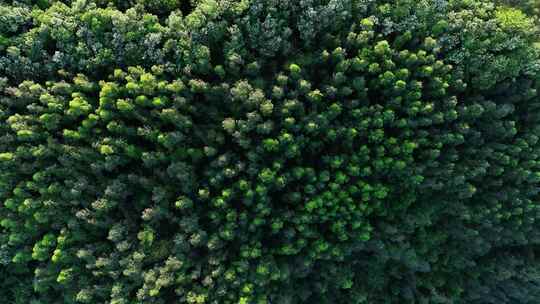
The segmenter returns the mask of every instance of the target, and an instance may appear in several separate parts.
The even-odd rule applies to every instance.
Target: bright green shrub
[[[355,0],[243,1],[8,1],[0,6],[0,300],[4,303],[220,303],[536,303],[540,300],[539,251],[540,120],[538,87],[540,64],[532,22],[520,12],[481,1],[456,0],[396,1]]]
[[[531,15],[538,15],[540,12],[540,1],[538,0],[497,0],[496,3],[516,7],[523,11],[524,12]]]

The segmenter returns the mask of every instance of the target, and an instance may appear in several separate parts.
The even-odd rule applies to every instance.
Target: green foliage
[[[497,0],[496,3],[505,5],[515,7],[530,15],[534,15],[538,16],[540,13],[540,1],[538,0]]]
[[[246,0],[152,1],[26,1],[5,1],[0,6],[0,298],[1,303],[187,303],[191,304],[384,303],[537,303],[540,299],[540,206],[539,202],[540,162],[540,60],[533,21],[516,9],[498,7],[487,1],[451,0],[311,0],[289,1]]]

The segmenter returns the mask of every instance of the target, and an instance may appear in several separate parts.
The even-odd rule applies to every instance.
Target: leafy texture
[[[540,12],[540,1],[538,0],[497,0],[496,3],[498,4],[502,4],[518,8],[524,12],[531,15],[538,15]]]
[[[540,299],[540,203],[540,101],[538,93],[540,65],[533,22],[517,9],[498,7],[486,1],[454,0],[320,0],[276,1],[262,0],[44,1],[5,1],[0,7],[0,285],[2,303],[164,303],[214,304],[373,303],[537,303]]]

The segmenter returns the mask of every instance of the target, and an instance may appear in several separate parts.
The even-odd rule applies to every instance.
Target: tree
[[[538,271],[540,151],[539,55],[534,21],[518,10],[481,0],[425,0],[175,1],[124,1],[8,1],[0,6],[0,274],[0,298],[9,303],[273,303],[538,303],[540,291]]]

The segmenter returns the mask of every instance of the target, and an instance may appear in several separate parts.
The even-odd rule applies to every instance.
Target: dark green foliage
[[[539,303],[540,299],[540,203],[540,100],[538,96],[540,65],[533,22],[517,9],[499,8],[486,1],[454,0],[311,0],[79,1],[8,1],[0,6],[0,303],[70,303],[191,303],[277,304],[310,303]]]

